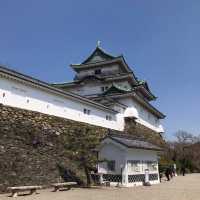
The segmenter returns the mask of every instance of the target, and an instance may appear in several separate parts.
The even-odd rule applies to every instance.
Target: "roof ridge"
[[[163,149],[158,146],[148,141],[143,140],[136,138],[133,137],[133,136],[126,134],[115,133],[109,132],[107,137],[115,141],[116,142],[120,143],[122,145],[126,146],[128,148],[142,148],[152,150],[160,150]],[[125,141],[128,140],[130,141]],[[130,142],[132,141],[133,143]]]
[[[95,54],[95,53],[99,51],[103,54],[111,59],[113,59],[117,57],[115,56],[114,56],[108,53],[103,49],[101,47],[97,46],[89,56],[90,57],[88,57],[80,64],[86,64]]]
[[[123,132],[121,133],[122,132],[117,133],[116,130],[114,134],[113,132],[108,133],[108,136],[113,137],[123,138],[128,139],[142,141],[146,142],[146,141],[136,138],[137,137]]]

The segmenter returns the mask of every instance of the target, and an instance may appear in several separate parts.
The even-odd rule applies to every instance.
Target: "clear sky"
[[[178,130],[182,129],[196,134],[200,133],[200,63],[200,0],[164,0],[102,0],[100,1],[92,0],[19,0],[15,1],[11,0],[0,0],[0,63],[8,65],[12,68],[21,72],[38,78],[48,82],[59,82],[72,80],[74,74],[68,64],[75,63],[79,63],[88,56],[95,47],[97,40],[100,40],[102,48],[115,55],[123,54],[127,62],[132,68],[138,78],[147,80],[151,89],[158,98],[153,104],[166,114],[167,118],[164,121],[166,132],[166,136],[171,139],[173,134]]]

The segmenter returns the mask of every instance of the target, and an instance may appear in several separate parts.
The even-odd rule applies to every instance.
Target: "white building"
[[[120,185],[128,187],[135,186],[143,185],[145,181],[145,172],[148,173],[149,183],[152,184],[156,184],[160,182],[159,176],[158,165],[158,154],[162,149],[147,142],[136,140],[131,137],[131,136],[115,134],[109,134],[102,142],[98,150],[99,150],[98,156],[100,161],[107,161],[105,162],[100,162],[98,166],[98,173],[102,178],[103,180],[108,181],[113,185]]]

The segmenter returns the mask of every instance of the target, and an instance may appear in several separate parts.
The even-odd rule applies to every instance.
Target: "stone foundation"
[[[81,182],[85,180],[83,170],[78,168],[76,164],[71,162],[65,155],[65,149],[64,145],[69,131],[73,131],[77,126],[81,128],[86,126],[91,129],[93,129],[100,138],[105,136],[107,129],[73,121],[39,113],[6,106],[0,105],[0,191],[4,192],[7,186],[24,185],[48,185],[59,180],[61,174],[63,169],[68,170],[77,177],[77,181]],[[74,131],[74,137],[76,137],[76,133]]]
[[[59,181],[61,175],[63,175],[63,170],[67,170],[79,183],[83,183],[85,181],[84,172],[79,168],[77,164],[72,162],[66,155],[66,150],[65,143],[68,133],[73,134],[76,138],[76,128],[88,128],[92,129],[99,139],[103,138],[109,131],[105,128],[94,126],[87,124],[65,119],[36,112],[10,107],[0,104],[0,192],[4,192],[7,186],[26,185],[47,185]],[[136,136],[136,138],[142,138],[157,144],[163,143],[162,139],[159,135],[149,131],[130,120],[125,123],[126,125],[125,132]]]
[[[126,118],[125,121],[125,128],[124,132],[127,134],[133,135],[136,139],[144,140],[159,146],[161,147],[165,146],[165,142],[161,134],[154,131],[138,123],[132,118]]]

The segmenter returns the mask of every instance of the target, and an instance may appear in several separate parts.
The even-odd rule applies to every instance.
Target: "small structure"
[[[72,186],[77,185],[77,183],[75,182],[64,182],[62,183],[55,183],[50,185],[53,187],[54,187],[54,192],[56,192],[60,190],[61,189],[66,189],[66,187],[69,191],[70,190]]]
[[[162,151],[160,148],[148,142],[141,141],[137,140],[132,137],[128,135],[116,134],[110,134],[104,138],[100,145],[99,150],[98,157],[100,161],[104,161],[98,164],[98,174],[102,174],[103,181],[109,181],[111,185],[116,185],[128,187],[133,186],[143,185],[148,178],[149,184],[155,184],[160,183],[158,165],[158,152]],[[145,177],[145,174],[148,175],[148,177]],[[148,171],[148,173],[144,172]]]
[[[12,192],[11,198],[12,197],[17,197],[19,193],[19,192],[30,191],[30,195],[37,192],[35,191],[38,189],[42,189],[42,186],[19,186],[17,187],[8,187],[7,190]]]

